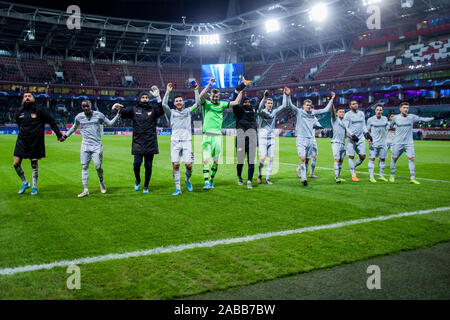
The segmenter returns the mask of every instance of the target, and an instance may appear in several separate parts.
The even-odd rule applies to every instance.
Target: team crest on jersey
[[[37,116],[37,114],[33,113],[31,113],[31,118],[36,118]]]

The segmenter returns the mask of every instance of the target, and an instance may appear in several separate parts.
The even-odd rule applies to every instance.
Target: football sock
[[[190,181],[190,179],[192,175],[192,169],[186,168],[185,173],[186,177],[186,181]]]
[[[384,176],[384,173],[386,165],[386,161],[381,161],[380,159],[379,164],[380,172],[380,176]]]
[[[272,172],[273,162],[274,161],[269,161],[267,165],[266,172],[266,180],[269,180]]]
[[[374,162],[373,160],[369,160],[368,167],[369,171],[370,179],[373,179],[374,177]]]
[[[415,179],[415,164],[414,160],[408,160],[409,168],[410,172],[411,180]]]
[[[180,182],[180,171],[178,170],[174,172],[173,175],[174,180],[175,184],[177,190],[180,190],[181,189]]]
[[[21,166],[17,166],[19,167],[15,167],[15,169],[17,173],[23,184],[26,184],[28,182],[25,176],[24,171]]]
[[[89,167],[87,166],[83,166],[82,169],[82,182],[84,189],[84,190],[88,190],[88,183],[89,171]]]
[[[317,158],[313,157],[311,161],[311,175],[313,175],[315,170]]]
[[[393,176],[395,175],[396,169],[396,159],[395,161],[392,157],[391,159],[390,170],[390,175]]]
[[[348,159],[349,166],[351,173],[351,175],[354,176],[356,175],[355,171],[355,167],[354,160],[349,158]]]
[[[38,174],[39,176],[38,169],[38,168],[32,168],[32,188],[37,188]]]

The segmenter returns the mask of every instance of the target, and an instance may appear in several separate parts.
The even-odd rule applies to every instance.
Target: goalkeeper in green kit
[[[203,97],[207,91],[216,80],[211,78],[206,88],[204,88],[200,94],[200,98],[202,103],[203,129],[202,147],[203,153],[203,172],[205,183],[203,190],[206,190],[214,188],[213,180],[218,170],[218,161],[221,153],[222,145],[222,131],[223,113],[225,109],[240,104],[242,93],[244,86],[239,87],[240,91],[235,100],[230,102],[224,101],[219,101],[220,93],[218,89],[212,89],[210,95],[210,101],[203,99]]]

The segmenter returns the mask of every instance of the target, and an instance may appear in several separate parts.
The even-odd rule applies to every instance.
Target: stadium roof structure
[[[332,52],[345,51],[352,47],[352,42],[356,34],[367,31],[366,21],[369,16],[362,0],[323,0],[328,9],[328,18],[321,24],[309,21],[309,11],[316,1],[308,0],[282,0],[255,10],[237,15],[215,23],[195,23],[134,20],[86,14],[81,13],[81,30],[69,30],[65,23],[71,14],[61,11],[0,1],[0,49],[13,53],[18,56],[22,53],[32,54],[40,57],[53,56],[82,58],[87,60],[100,59],[112,60],[143,61],[154,63],[207,63],[228,62],[232,59],[247,62],[285,61],[294,56],[303,58]],[[448,0],[416,0],[412,8],[401,8],[400,1],[385,0],[381,2],[381,19],[383,28],[412,21],[417,21],[447,10]],[[220,38],[219,45],[199,45],[200,35],[217,34]],[[264,26],[265,22],[270,19],[277,19],[281,25],[278,32],[266,33]],[[30,30],[34,31],[34,37],[30,39],[27,35]],[[237,0],[230,0],[230,6],[236,5]]]

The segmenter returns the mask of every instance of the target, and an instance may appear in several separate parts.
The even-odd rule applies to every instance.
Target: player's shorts
[[[222,135],[209,135],[203,134],[202,140],[203,158],[204,159],[219,158],[221,154],[222,144]]]
[[[344,159],[346,155],[346,148],[345,144],[336,142],[332,142],[331,145],[332,147],[333,159]]]
[[[392,148],[392,144],[394,143],[390,142],[386,142],[386,146],[387,150],[388,150]]]
[[[313,142],[313,155],[317,156],[318,154],[318,149],[317,142],[315,139]]]
[[[267,157],[274,158],[275,154],[275,138],[267,137],[263,137],[259,136],[258,141],[258,152],[260,157]]]
[[[394,144],[392,145],[391,154],[393,158],[399,158],[405,151],[407,158],[415,157],[415,153],[414,146],[413,144]]]
[[[301,138],[303,139],[297,139],[296,142],[297,150],[299,158],[300,157],[307,157],[305,158],[310,159],[312,158],[314,153],[313,150],[314,146],[313,139],[305,138]]]
[[[237,164],[244,164],[245,160],[245,155],[247,154],[247,160],[249,164],[254,164],[255,160],[257,144],[257,138],[256,134],[251,134],[247,135],[240,135],[236,136],[236,146]]]
[[[180,159],[184,163],[193,163],[192,141],[190,140],[171,140],[171,162],[174,163],[180,163]]]
[[[99,146],[82,145],[84,144],[81,145],[80,157],[80,161],[82,165],[89,165],[90,162],[92,158],[92,162],[93,160],[95,166],[97,167],[101,166],[103,158],[103,149],[101,145]]]
[[[387,146],[385,145],[379,145],[373,146],[375,145],[371,144],[369,146],[369,158],[378,158],[385,159],[387,155]]]
[[[359,155],[365,155],[366,153],[366,143],[364,137],[361,137],[358,142],[355,142],[350,139],[347,139],[346,149],[348,157],[349,156],[355,157],[355,153]]]

